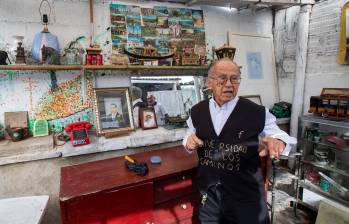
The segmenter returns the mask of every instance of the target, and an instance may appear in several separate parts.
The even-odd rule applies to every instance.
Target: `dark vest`
[[[193,107],[191,117],[198,137],[204,141],[204,145],[196,151],[199,157],[198,176],[197,182],[200,192],[206,192],[209,187],[218,183],[222,184],[223,188],[231,194],[233,198],[239,201],[252,201],[259,200],[263,194],[263,179],[261,173],[261,165],[260,158],[258,154],[258,135],[262,132],[265,125],[265,108],[254,103],[246,99],[240,98],[236,106],[226,122],[219,136],[215,132],[209,109],[209,100],[202,101]]]

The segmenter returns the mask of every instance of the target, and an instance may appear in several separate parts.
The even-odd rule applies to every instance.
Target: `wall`
[[[46,194],[50,195],[50,201],[47,216],[43,223],[60,223],[58,201],[60,170],[62,166],[121,155],[129,151],[118,151],[107,153],[101,153],[97,155],[83,156],[72,158],[63,158],[23,163],[19,164],[0,166],[1,181],[0,190],[0,198]],[[208,50],[213,46],[218,47],[226,43],[227,31],[238,33],[272,34],[272,28],[273,18],[270,10],[262,10],[258,12],[252,12],[248,10],[243,10],[239,12],[222,8],[204,6],[204,10],[207,45]],[[30,101],[30,91],[26,90],[28,80],[37,80],[36,86],[32,93],[34,107],[50,88],[50,73],[40,72],[35,74],[31,71],[16,72],[0,71],[0,123],[3,123],[3,111],[27,110],[31,115],[33,111]],[[41,0],[0,0],[0,49],[10,46],[5,43],[12,44],[12,35],[25,35],[24,48],[29,49],[35,33],[41,31],[42,27],[38,13],[38,8]],[[49,30],[58,37],[61,48],[65,47],[70,40],[82,35],[88,36],[90,28],[88,3],[84,0],[76,1],[50,0],[53,4],[52,22],[49,26]],[[95,1],[95,34],[102,34],[100,40],[105,43],[110,36],[102,33],[109,25],[109,14],[108,1]],[[119,85],[122,79],[123,86],[129,83],[128,76],[124,76],[120,79],[120,74],[98,75],[95,84],[99,87],[114,85]],[[59,85],[81,76],[80,72],[62,71],[56,73]],[[155,2],[145,3],[141,1],[117,1],[121,3],[139,4],[143,6],[166,5],[165,3]],[[255,88],[256,92],[250,94],[262,94],[263,89]],[[184,5],[170,4],[174,7],[182,7]],[[275,88],[274,84],[264,88]],[[108,44],[105,48],[108,55]]]
[[[313,6],[310,18],[306,74],[303,112],[306,113],[309,107],[309,102],[310,96],[316,95],[320,95],[322,88],[348,88],[349,79],[348,72],[349,67],[346,65],[339,65],[336,60],[339,44],[339,35],[341,8],[346,1],[342,0],[327,0],[318,2]],[[297,33],[297,16],[299,12],[299,7],[295,6],[287,9],[278,11],[275,17],[275,43],[277,68],[280,90],[280,99],[285,101],[292,102],[295,66],[296,39]]]
[[[210,58],[212,46],[219,47],[227,42],[227,30],[236,33],[271,34],[272,26],[272,15],[270,10],[262,10],[257,13],[247,10],[237,11],[219,7],[215,7],[203,6],[205,21],[207,49]],[[42,89],[48,91],[52,83],[50,80],[50,73],[46,72],[39,73],[30,71],[16,72],[0,71],[0,85],[5,88],[0,88],[0,125],[4,121],[3,112],[8,111],[28,111],[33,119],[40,109],[39,100],[44,96]],[[13,35],[24,35],[24,48],[30,51],[31,43],[35,33],[42,31],[42,27],[38,10],[40,4],[40,0],[31,0],[27,1],[13,0],[2,0],[0,3],[0,49],[7,49],[14,55]],[[57,1],[49,0],[52,4],[52,12],[50,18],[49,30],[58,37],[60,48],[63,49],[72,40],[82,35],[88,37],[90,32],[88,1],[83,0],[77,1]],[[109,5],[109,1],[94,1],[95,36],[99,36],[98,40],[103,45],[105,62],[108,64],[111,50],[110,39],[110,33],[106,32],[106,28],[110,26]],[[73,82],[80,78],[75,76],[82,75],[77,72],[65,71],[56,73],[59,87],[66,84],[64,82]],[[112,75],[110,76],[98,76],[96,82],[99,87],[110,86],[114,83],[119,83],[119,81],[110,82],[116,77]],[[167,5],[162,2],[151,2],[147,3],[136,1],[117,1],[118,3],[131,4],[136,4],[145,7],[152,7],[155,5]],[[249,90],[256,90],[252,94],[265,95],[265,98],[275,99],[273,92],[265,94],[261,88],[253,88],[255,81],[249,82]],[[22,86],[26,87],[25,92],[21,94],[21,100],[14,104],[13,98],[19,98],[19,92]],[[38,80],[28,91],[28,79]],[[71,111],[72,114],[79,112],[88,105],[81,107]],[[84,46],[88,46],[89,42],[88,40],[79,42]],[[74,99],[84,100],[88,97],[82,95]],[[268,89],[275,89],[274,83],[270,83]],[[172,7],[184,7],[183,5],[177,4],[171,4]],[[123,77],[123,83],[128,83],[127,77]],[[44,6],[43,12],[48,10]],[[76,104],[90,104],[86,102]],[[265,106],[270,106],[273,102],[269,103]],[[52,117],[42,117],[48,119],[52,119]],[[242,87],[241,91],[245,91]],[[90,116],[89,120],[93,120]]]
[[[171,147],[180,144],[177,142],[164,144],[154,145],[150,147],[133,149],[120,150],[109,152],[69,157],[65,157],[20,163],[0,166],[0,178],[1,182],[0,187],[0,198],[20,197],[25,196],[46,195],[50,196],[45,216],[42,223],[45,224],[60,224],[59,192],[60,188],[60,171],[61,167],[92,161],[110,158],[127,154],[128,155],[161,148]]]
[[[339,40],[341,8],[347,0],[329,0],[327,1],[320,1],[314,5],[310,19],[309,33],[308,52],[304,101],[304,107],[303,111],[306,113],[309,107],[309,100],[311,95],[320,95],[322,88],[348,88],[349,84],[349,65],[339,65],[336,60],[339,44]]]
[[[292,103],[293,91],[293,84],[295,76],[295,71],[296,59],[295,61],[297,38],[297,26],[299,10],[299,6],[295,6],[290,8],[282,10],[278,10],[275,14],[274,36],[275,58],[276,65],[277,75],[279,82],[279,89],[280,101],[284,101]]]

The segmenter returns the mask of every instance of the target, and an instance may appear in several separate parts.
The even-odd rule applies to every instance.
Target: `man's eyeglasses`
[[[240,84],[241,82],[241,77],[239,76],[232,76],[228,77],[224,76],[219,76],[218,78],[212,77],[209,78],[216,80],[216,82],[217,80],[220,85],[225,85],[227,83],[228,79],[229,79],[232,84]]]

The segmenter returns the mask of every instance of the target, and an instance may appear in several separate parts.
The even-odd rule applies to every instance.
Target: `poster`
[[[111,34],[113,46],[113,53],[119,52],[123,52],[123,48],[132,48],[146,46],[154,46],[159,54],[165,54],[171,52],[175,47],[177,56],[194,53],[204,56],[206,52],[205,33],[203,11],[186,8],[168,8],[165,6],[155,6],[152,8],[142,8],[138,6],[117,4],[110,4]]]
[[[246,55],[247,59],[248,77],[251,79],[262,79],[263,77],[262,71],[262,67],[261,52],[247,52]]]

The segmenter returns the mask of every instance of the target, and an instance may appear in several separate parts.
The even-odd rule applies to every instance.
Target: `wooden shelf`
[[[0,70],[49,70],[47,71],[54,70],[80,70],[84,67],[80,65],[0,65]]]
[[[130,70],[136,72],[142,72],[142,75],[161,75],[165,76],[172,75],[200,75],[198,76],[206,75],[208,70],[208,66],[147,66],[125,65],[101,65],[103,66],[83,65],[0,65],[0,70],[44,70],[48,71],[55,70],[94,70]]]

